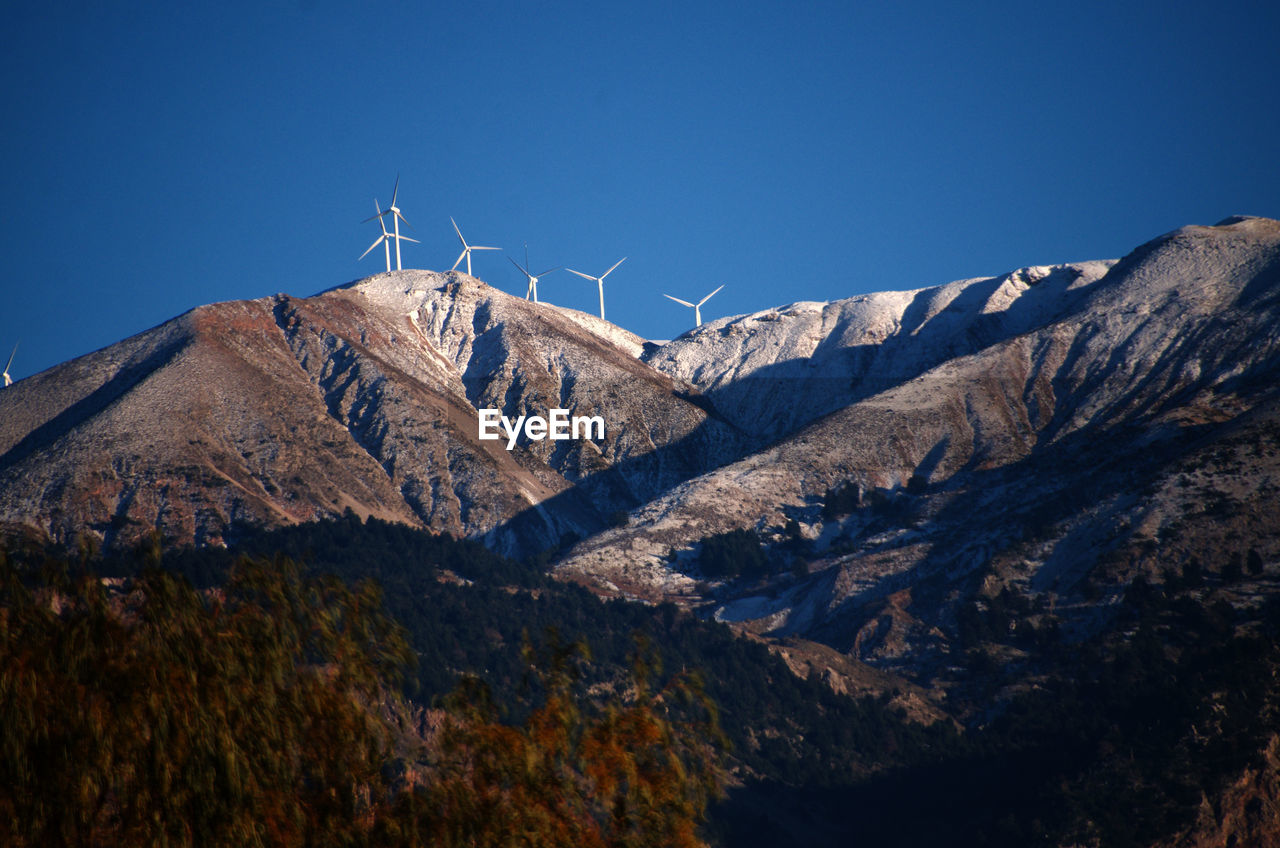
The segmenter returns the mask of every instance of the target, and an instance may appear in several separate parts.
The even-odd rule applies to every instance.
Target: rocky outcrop
[[[352,511],[482,539],[509,553],[561,552],[559,574],[611,594],[710,605],[713,615],[767,635],[805,637],[882,666],[948,660],[958,605],[1010,589],[1050,609],[1066,627],[1084,627],[1134,577],[1195,560],[1211,570],[1236,560],[1280,561],[1280,429],[1280,222],[1238,217],[1212,227],[1185,227],[1142,246],[1121,260],[1037,267],[910,292],[864,295],[828,304],[802,303],[709,323],[659,348],[590,315],[513,298],[463,274],[404,271],[382,274],[306,298],[285,296],[202,307],[150,331],[0,391],[0,523],[63,541],[85,531],[112,546],[156,530],[174,543],[219,543],[243,525],[274,525]],[[775,575],[762,588],[701,582],[695,561],[703,537],[736,529],[754,530],[775,546]],[[516,449],[478,437],[478,411],[487,407],[513,419],[558,408],[607,421],[604,437],[559,441],[519,438]],[[827,508],[839,491],[846,505]]]
[[[629,524],[580,543],[561,564],[561,572],[631,596],[699,599],[695,558],[701,538],[743,527],[780,541],[790,523],[814,543],[802,578],[785,571],[763,594],[718,595],[718,617],[777,635],[806,635],[890,667],[904,657],[917,664],[931,652],[944,664],[956,599],[1013,588],[1087,627],[1097,605],[1080,603],[1085,594],[1121,592],[1129,579],[1200,555],[1207,569],[1250,554],[1270,563],[1280,559],[1280,529],[1266,517],[1280,510],[1280,222],[1250,218],[1179,230],[1139,248],[1120,262],[1069,266],[852,304],[815,305],[708,325],[648,360],[694,382],[730,421],[753,390],[790,399],[830,397],[841,383],[851,401],[744,458],[687,481],[632,513]],[[872,324],[885,346],[920,337],[939,319],[948,322],[934,337],[943,349],[916,351],[893,379],[848,367],[831,378],[805,373],[808,362],[841,362],[840,350],[856,351]],[[847,342],[826,353],[820,339],[805,360],[801,343],[820,327],[841,328]],[[953,318],[931,306],[926,320],[907,320],[908,304],[970,303]],[[841,486],[856,492],[857,506],[833,517],[823,506]],[[750,350],[721,366],[692,348],[728,345]],[[772,374],[767,390],[738,374],[744,361]],[[889,609],[887,598],[915,586],[912,603]],[[893,383],[862,398],[858,382]],[[1046,281],[1057,288],[1043,297],[1034,291]],[[1019,298],[1040,298],[1020,313]],[[732,326],[747,335],[725,341]],[[857,354],[874,362],[885,353]],[[952,357],[957,345],[974,349]]]
[[[201,307],[151,331],[22,381],[0,394],[0,522],[63,541],[85,531],[111,546],[156,530],[173,543],[219,543],[239,525],[274,525],[353,511],[460,535],[489,535],[497,547],[526,553],[557,545],[565,534],[587,535],[611,516],[704,469],[735,437],[692,399],[689,387],[637,360],[640,342],[616,327],[506,295],[464,275],[406,271],[384,274],[308,298],[276,297]],[[494,407],[513,418],[560,408],[606,421],[603,438],[556,441],[522,438],[516,449],[478,437],[477,408]]]
[[[1280,740],[1273,736],[1258,765],[1246,769],[1216,797],[1202,799],[1194,825],[1175,837],[1160,842],[1155,848],[1275,848],[1280,845]]]

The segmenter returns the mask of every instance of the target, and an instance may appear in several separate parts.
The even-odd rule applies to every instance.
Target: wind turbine
[[[11,385],[13,381],[9,373],[9,369],[11,366],[15,355],[18,348],[18,344],[15,345],[3,372],[4,386],[7,387]]]
[[[396,239],[396,269],[401,270],[400,240],[408,237],[401,237],[399,230],[399,224],[402,220],[406,225],[411,227],[408,221],[404,218],[396,204],[398,193],[398,174],[397,176],[392,201],[387,210],[380,210],[377,215],[365,220],[363,223],[379,218],[380,219],[389,214],[392,214],[394,234],[390,234]],[[385,224],[383,224],[384,235],[386,233]],[[390,266],[388,258],[388,271]]]
[[[528,286],[526,294],[526,300],[530,299],[530,294],[534,303],[538,302],[537,291],[537,283],[540,278],[564,266],[557,266],[553,268],[536,275],[531,274],[528,269],[529,265],[527,246],[525,244],[526,261],[523,267],[515,260],[508,256],[509,260],[528,278]]]
[[[700,312],[700,307],[725,286],[722,285],[701,300],[695,304],[669,295],[664,294],[664,296],[678,303],[694,309],[696,326],[701,326],[702,322]]]
[[[383,212],[375,197],[375,207],[379,213],[374,217],[378,219],[383,234],[361,255],[357,261],[361,260],[379,244],[383,244],[386,263],[387,273],[391,270],[389,245],[392,238],[397,240],[397,267],[399,271],[399,240],[405,240],[418,244],[418,240],[388,232],[382,219]]]
[[[605,316],[603,292],[603,282],[604,278],[621,264],[628,257],[625,257],[616,263],[607,271],[598,277],[591,276],[571,269],[565,269],[570,272],[586,279],[597,281],[599,289],[600,311],[600,316],[603,320]]]
[[[450,219],[457,234],[459,239],[463,246],[463,251],[459,256],[451,270],[456,270],[457,266],[465,258],[467,262],[467,275],[472,275],[470,254],[472,250],[498,250],[501,248],[468,245],[461,233],[452,216]]]

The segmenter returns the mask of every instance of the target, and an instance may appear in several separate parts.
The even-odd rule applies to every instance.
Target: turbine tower
[[[701,326],[702,322],[700,312],[700,307],[725,286],[722,285],[695,304],[669,295],[664,294],[664,296],[678,303],[694,309],[696,326]]]
[[[459,239],[463,246],[463,251],[459,256],[451,270],[456,270],[460,262],[465,258],[467,262],[467,274],[472,276],[471,263],[471,251],[476,250],[499,250],[500,248],[494,247],[476,246],[467,244],[452,216],[450,219],[457,234]]]
[[[540,278],[556,270],[558,270],[563,266],[558,266],[536,275],[531,274],[528,269],[529,265],[527,246],[525,244],[526,262],[522,267],[516,260],[506,257],[527,277],[528,283],[528,287],[526,293],[526,301],[532,296],[533,302],[538,302],[537,289],[537,283]]]
[[[418,243],[418,240],[388,232],[382,219],[383,212],[375,197],[375,208],[379,213],[374,217],[378,219],[382,232],[381,236],[361,255],[357,261],[361,260],[381,243],[384,247],[387,273],[391,270],[390,251],[389,247],[391,239],[397,239],[397,267],[399,271],[399,241],[403,240]]]
[[[603,292],[603,280],[628,257],[623,257],[607,271],[598,277],[591,276],[571,269],[565,269],[585,279],[597,281],[599,289],[600,311],[600,316],[603,320],[605,316]]]
[[[392,215],[394,232],[390,235],[396,240],[396,269],[401,270],[400,240],[408,237],[401,237],[399,230],[399,224],[402,220],[407,226],[411,226],[401,213],[396,203],[398,195],[398,174],[397,176],[392,201],[387,210],[380,210],[378,214],[361,223],[384,217],[388,214]],[[386,234],[385,223],[382,228]]]
[[[12,364],[15,355],[18,348],[18,344],[15,345],[3,372],[4,387],[7,387],[11,385],[13,381],[10,375],[9,370]]]

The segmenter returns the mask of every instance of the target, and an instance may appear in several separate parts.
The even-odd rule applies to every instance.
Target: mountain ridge
[[[704,410],[679,396],[684,388],[639,362],[598,329],[492,289],[465,275],[401,272],[373,277],[302,300],[284,295],[197,308],[159,327],[26,380],[0,398],[12,410],[0,435],[0,477],[4,482],[4,520],[61,538],[86,525],[112,543],[112,523],[139,522],[188,543],[216,542],[235,521],[303,520],[347,509],[459,534],[485,533],[506,517],[630,459],[635,469],[589,483],[605,508],[633,499],[694,460],[688,448],[646,465],[643,455],[686,436],[708,418]],[[134,510],[124,489],[98,491],[86,478],[116,479],[133,473],[101,462],[118,440],[174,453],[175,463],[201,468],[200,480],[230,476],[242,490],[240,498],[196,498],[192,514],[166,521],[161,503]],[[622,384],[634,402],[613,410],[611,430],[600,445],[584,441],[553,453],[548,443],[526,443],[513,453],[476,437],[475,408],[486,404],[511,412],[518,406],[599,408]],[[598,524],[600,507],[571,496],[534,541],[553,545],[563,533]],[[184,449],[179,433],[195,420],[216,431],[220,456]],[[278,475],[270,469],[290,444],[322,448],[317,464],[286,457]],[[69,450],[94,470],[59,467],[56,460]],[[29,509],[70,485],[63,503]],[[298,423],[288,424],[277,413],[291,401]],[[146,487],[166,486],[160,469],[148,473]],[[201,525],[194,515],[203,508],[219,512]],[[286,483],[304,467],[310,478]]]
[[[24,380],[0,394],[0,522],[11,531],[72,543],[79,532],[106,546],[134,543],[155,529],[171,544],[223,544],[242,526],[270,526],[354,512],[478,539],[505,553],[557,560],[557,573],[608,594],[713,606],[718,617],[776,635],[814,637],[887,663],[910,631],[953,628],[954,604],[897,604],[881,626],[879,604],[923,581],[966,582],[991,569],[1013,569],[993,582],[1075,599],[1100,556],[1118,556],[1123,544],[1091,542],[1087,553],[1068,553],[1079,540],[1132,533],[1173,509],[1169,470],[1233,422],[1267,442],[1280,330],[1280,222],[1237,215],[1212,227],[1188,226],[1151,240],[1123,258],[1027,268],[905,292],[860,295],[828,303],[805,302],[712,321],[659,347],[590,315],[506,295],[465,274],[410,271],[377,274],[302,299],[285,295],[199,307],[154,329]],[[809,546],[803,576],[777,575],[765,601],[740,586],[704,581],[697,565],[702,538],[733,530],[755,532],[782,567],[784,541]],[[556,407],[606,418],[607,438],[569,443],[521,439],[515,450],[477,438],[476,410],[490,407],[514,418]],[[1029,522],[1062,532],[1023,567],[1013,553]],[[1075,502],[1071,493],[1090,490],[1090,466],[1122,492],[1107,509]],[[1143,507],[1116,466],[1126,463],[1169,502]],[[839,488],[848,487],[855,505],[844,515],[823,515]],[[1271,503],[1269,489],[1235,498],[1257,512]],[[966,515],[991,513],[992,519],[976,529]]]
[[[733,655],[725,645],[773,655],[786,683],[729,661],[716,666],[728,722],[761,770],[739,771],[725,818],[735,838],[784,844],[867,834],[894,845],[949,838],[1072,845],[1127,835],[1134,844],[1212,844],[1275,832],[1274,618],[1280,601],[1280,221],[1236,216],[1211,227],[1183,226],[1116,259],[1038,266],[931,287],[793,304],[713,321],[659,346],[587,314],[517,299],[464,274],[404,270],[356,280],[309,297],[275,296],[201,306],[143,333],[0,390],[0,532],[67,547],[118,553],[158,536],[174,562],[229,561],[275,530],[280,551],[316,546],[355,575],[384,578],[396,605],[441,639],[424,647],[423,667],[446,677],[468,652],[510,654],[517,635],[559,602],[564,622],[627,650],[618,627],[642,617],[674,646],[697,624],[713,664]],[[516,417],[561,408],[607,418],[607,435],[569,444],[521,437],[513,450],[477,436],[479,409]],[[901,740],[924,757],[905,773],[868,773],[863,749],[891,755]],[[751,705],[774,688],[792,699],[767,721]],[[598,604],[586,593],[545,579],[550,575],[635,604]],[[441,535],[467,536],[526,561],[513,563]],[[460,593],[452,613],[432,604],[428,587]],[[936,815],[909,819],[925,797]]]
[[[847,650],[856,645],[863,659],[893,662],[906,628],[945,653],[946,642],[929,633],[954,628],[954,603],[883,604],[898,592],[982,582],[992,591],[1009,585],[1080,607],[1083,618],[1095,608],[1078,600],[1095,565],[1114,558],[1130,562],[1112,574],[1115,594],[1138,573],[1156,574],[1138,551],[1151,543],[1147,526],[1158,519],[1156,533],[1173,534],[1175,522],[1212,524],[1177,492],[1178,469],[1242,428],[1260,445],[1258,462],[1242,471],[1258,484],[1231,495],[1242,516],[1234,524],[1239,537],[1221,550],[1241,555],[1254,548],[1270,561],[1280,553],[1267,513],[1275,508],[1274,418],[1280,338],[1276,330],[1280,223],[1244,218],[1213,228],[1185,228],[1141,247],[1092,284],[1095,305],[1085,313],[946,361],[906,381],[820,417],[756,454],[693,479],[635,512],[628,527],[608,530],[579,544],[560,564],[561,572],[627,595],[656,599],[672,594],[690,604],[716,597],[716,616],[780,636],[809,636]],[[775,548],[783,548],[792,521],[815,547],[805,578],[775,580],[764,596],[747,589],[699,590],[698,554],[701,539],[726,531],[752,530]],[[823,516],[824,505],[841,485],[855,487],[857,504],[847,517]],[[1132,490],[1137,480],[1171,500],[1149,499]]]

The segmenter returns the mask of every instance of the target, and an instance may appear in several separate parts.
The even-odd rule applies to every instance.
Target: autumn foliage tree
[[[409,656],[399,629],[381,615],[378,591],[368,584],[352,589],[334,580],[301,577],[297,566],[283,558],[273,563],[242,561],[223,590],[199,593],[183,580],[153,569],[117,588],[89,576],[73,580],[52,563],[37,587],[28,587],[15,568],[0,563],[0,843],[8,845],[338,845],[361,842],[388,797],[381,772],[393,737],[377,706]]]
[[[429,778],[413,792],[402,795],[398,821],[431,846],[493,846],[519,844],[592,848],[643,846],[690,848],[703,844],[695,832],[720,784],[719,753],[722,742],[714,707],[703,694],[695,676],[677,675],[655,690],[651,657],[638,649],[626,694],[598,705],[574,694],[575,664],[586,658],[583,646],[551,647],[540,662],[526,649],[543,691],[542,703],[519,725],[503,724],[485,686],[473,680],[459,688],[438,739]]]
[[[15,568],[0,554],[0,845],[343,846],[562,845],[570,847],[699,845],[695,830],[718,783],[715,713],[692,679],[680,676],[655,689],[650,668],[639,661],[626,692],[593,699],[574,686],[580,649],[553,650],[539,667],[539,697],[522,722],[504,723],[482,684],[471,681],[454,693],[438,733],[422,735],[411,730],[397,681],[412,657],[400,628],[385,616],[377,588],[306,575],[290,560],[240,561],[223,587],[199,592],[182,579],[153,568],[128,581],[68,576],[65,564],[47,563],[42,574]]]

